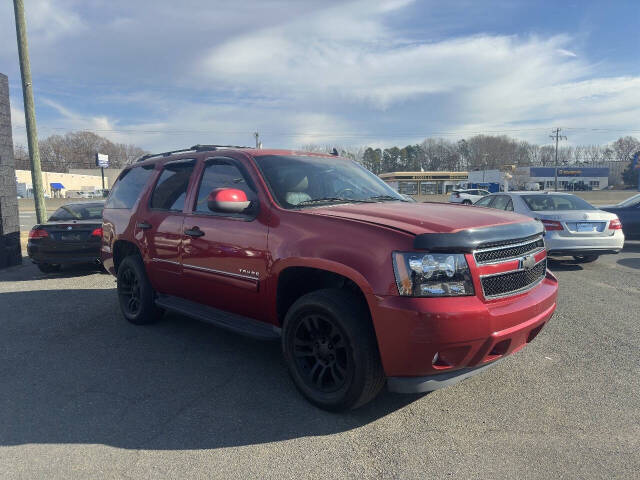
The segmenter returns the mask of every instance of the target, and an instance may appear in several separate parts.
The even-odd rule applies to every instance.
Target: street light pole
[[[23,0],[14,0],[14,7],[17,41],[22,81],[22,87],[29,153],[30,157],[32,181],[33,187],[37,222],[42,223],[46,220],[47,214],[44,199],[40,157],[38,143],[30,64],[27,39],[26,25]]]

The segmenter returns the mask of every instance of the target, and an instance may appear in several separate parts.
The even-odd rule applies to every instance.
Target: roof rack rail
[[[253,147],[230,145],[206,145],[198,144],[188,148],[178,149],[176,150],[152,154],[147,154],[142,156],[136,160],[136,163],[144,161],[151,158],[158,157],[167,157],[173,155],[171,154],[190,152],[194,151],[198,152],[216,150],[222,148],[236,148],[240,149],[251,148]]]

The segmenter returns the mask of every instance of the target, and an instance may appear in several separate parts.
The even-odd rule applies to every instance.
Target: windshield
[[[581,210],[595,210],[595,207],[594,207],[584,200],[574,195],[556,195],[540,194],[538,195],[523,195],[522,197],[529,208],[533,211],[558,211]]]
[[[96,204],[72,204],[63,206],[58,209],[54,213],[49,219],[49,221],[83,220],[102,220],[102,211],[104,206],[101,202]]]
[[[624,207],[624,208],[632,206],[638,203],[640,203],[640,194],[637,194],[623,201],[616,205],[616,206],[620,207]]]
[[[284,208],[290,209],[329,204],[392,201],[408,202],[405,198],[372,173],[353,161],[335,157],[293,156],[265,155],[254,157],[278,204]]]

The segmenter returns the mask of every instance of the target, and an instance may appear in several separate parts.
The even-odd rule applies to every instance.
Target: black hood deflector
[[[479,248],[485,248],[523,241],[540,235],[544,233],[544,228],[541,222],[537,221],[528,222],[462,230],[452,233],[430,233],[417,235],[414,240],[414,248],[436,252],[469,253]]]

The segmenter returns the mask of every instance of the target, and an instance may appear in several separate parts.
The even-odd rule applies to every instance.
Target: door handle
[[[137,228],[145,230],[148,229],[152,228],[152,225],[146,222],[136,223]]]
[[[205,235],[205,233],[196,226],[190,229],[187,229],[183,232],[187,235],[193,237],[200,237]]]

